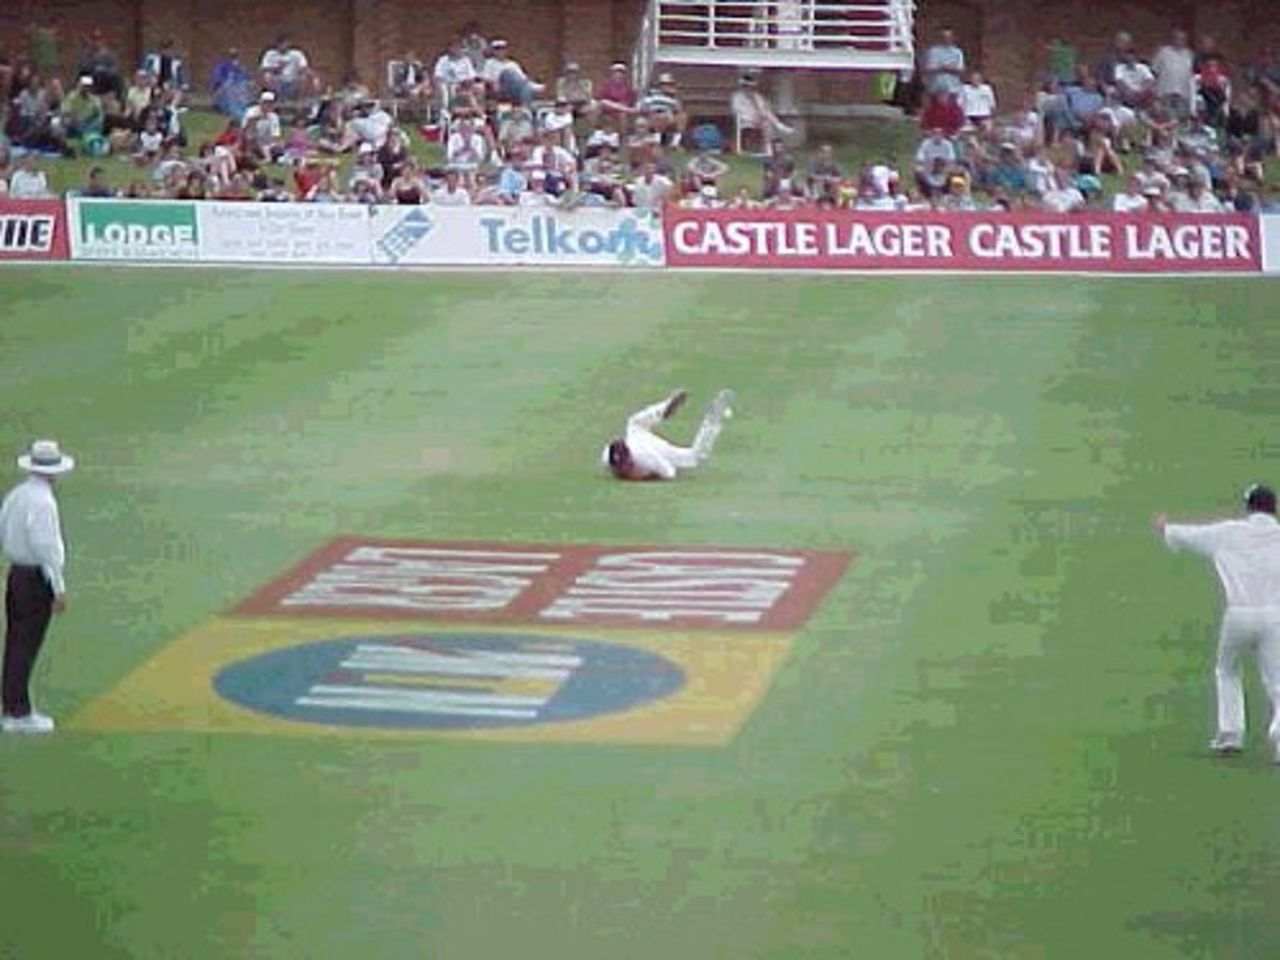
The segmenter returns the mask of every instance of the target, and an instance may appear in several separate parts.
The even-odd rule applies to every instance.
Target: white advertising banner
[[[564,211],[548,207],[480,207],[390,206],[372,208],[372,254],[374,263],[396,265],[551,265],[660,267],[665,264],[662,225],[649,215],[632,210],[590,208]]]
[[[194,203],[186,201],[124,200],[73,198],[68,201],[70,248],[71,258],[79,260],[150,261],[194,261],[198,258],[200,239]]]
[[[199,228],[199,256],[202,261],[319,264],[367,264],[371,263],[370,244],[370,217],[367,206],[352,204],[323,204],[203,202],[197,204]]]
[[[1266,214],[1261,217],[1262,251],[1262,263],[1263,271],[1267,273],[1280,273],[1280,214]]]

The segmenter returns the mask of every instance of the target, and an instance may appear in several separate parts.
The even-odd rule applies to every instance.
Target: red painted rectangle
[[[349,536],[329,543],[234,608],[234,614],[312,616],[611,627],[661,627],[787,631],[803,625],[844,572],[851,558],[848,552],[761,548],[515,545],[492,543],[428,543]]]
[[[60,200],[16,200],[0,199],[0,260],[66,260],[69,256],[69,245],[65,204]]]
[[[972,213],[670,209],[664,216],[666,257],[669,267],[693,267],[861,270],[1054,271],[1085,273],[1259,273],[1262,263],[1259,218],[1249,215],[1155,215],[1012,213]]]

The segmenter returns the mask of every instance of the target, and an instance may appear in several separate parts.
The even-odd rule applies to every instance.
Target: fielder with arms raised
[[[1245,732],[1245,705],[1242,680],[1241,659],[1249,651],[1256,650],[1261,678],[1272,705],[1272,719],[1269,732],[1273,762],[1280,764],[1280,525],[1276,517],[1276,494],[1271,488],[1255,484],[1244,495],[1245,518],[1204,524],[1172,524],[1162,514],[1155,519],[1155,529],[1173,550],[1190,550],[1213,561],[1223,588],[1226,604],[1220,630],[1215,672],[1218,706],[1217,733],[1210,745],[1213,752],[1223,756],[1241,753]]]
[[[606,445],[601,456],[602,465],[616,478],[624,480],[674,480],[679,471],[695,469],[709,457],[725,420],[732,416],[733,390],[723,389],[715,396],[709,405],[691,447],[683,447],[673,444],[654,432],[654,426],[675,415],[688,399],[688,391],[676,390],[665,399],[644,408],[629,416],[624,437],[615,438]]]

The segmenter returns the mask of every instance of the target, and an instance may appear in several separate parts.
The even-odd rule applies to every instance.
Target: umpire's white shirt
[[[1246,518],[1201,525],[1169,524],[1165,527],[1165,541],[1172,549],[1186,549],[1208,557],[1213,561],[1224,590],[1227,606],[1240,608],[1280,607],[1280,524],[1273,515],[1253,512]]]
[[[65,594],[64,568],[65,564],[65,548],[61,532],[58,506],[50,482],[30,475],[26,480],[12,489],[0,505],[0,549],[10,563],[26,566],[40,566],[55,595]]]

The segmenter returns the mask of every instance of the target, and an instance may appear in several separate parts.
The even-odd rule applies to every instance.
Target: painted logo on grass
[[[214,677],[214,688],[221,697],[242,707],[291,720],[341,726],[454,730],[522,726],[584,720],[604,714],[623,712],[677,693],[685,683],[681,668],[654,652],[612,643],[537,635],[434,633],[345,637],[275,650],[227,665]]]

